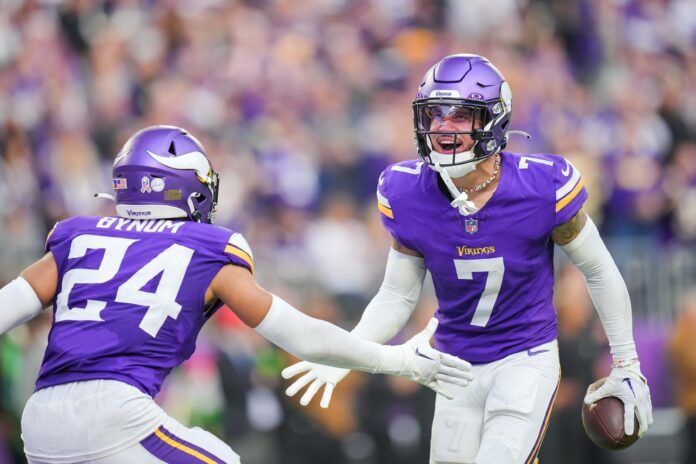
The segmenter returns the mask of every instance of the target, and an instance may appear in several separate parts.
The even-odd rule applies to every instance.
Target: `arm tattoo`
[[[587,220],[587,213],[582,209],[569,220],[553,229],[551,236],[552,240],[559,246],[567,245],[569,243],[578,235],[583,228]]]

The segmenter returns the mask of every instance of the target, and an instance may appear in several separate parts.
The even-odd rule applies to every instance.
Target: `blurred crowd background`
[[[410,106],[421,77],[443,55],[467,52],[487,56],[507,78],[513,90],[512,128],[528,131],[533,139],[511,138],[510,151],[559,153],[568,157],[583,173],[590,196],[586,208],[598,224],[628,284],[634,308],[635,333],[645,373],[652,389],[656,421],[649,435],[628,451],[609,454],[591,446],[580,426],[580,404],[586,385],[608,372],[606,344],[580,274],[557,254],[557,293],[563,380],[541,456],[541,463],[696,463],[696,456],[686,457],[687,443],[696,441],[696,174],[696,3],[689,0],[193,0],[27,0],[0,0],[0,283],[6,282],[43,253],[44,236],[56,221],[71,215],[113,214],[113,205],[92,193],[111,191],[111,161],[127,137],[145,125],[172,124],[187,128],[202,141],[221,176],[218,223],[242,231],[254,249],[258,281],[309,313],[351,328],[380,283],[390,239],[380,225],[374,197],[377,176],[388,164],[415,157]],[[196,355],[172,375],[158,399],[170,413],[187,424],[208,428],[229,442],[247,464],[302,463],[426,463],[434,394],[400,379],[352,374],[337,389],[330,409],[302,408],[281,393],[287,386],[278,371],[293,360],[221,310],[201,334]],[[52,317],[48,314],[0,338],[0,463],[23,463],[18,421],[39,367]],[[436,306],[430,290],[402,338],[421,328]]]

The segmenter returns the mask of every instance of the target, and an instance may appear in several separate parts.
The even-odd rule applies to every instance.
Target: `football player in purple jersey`
[[[426,72],[413,103],[414,126],[419,158],[389,166],[378,179],[377,201],[382,220],[393,239],[383,283],[352,333],[380,344],[392,338],[406,324],[418,300],[426,270],[431,274],[439,306],[435,314],[440,323],[435,334],[436,348],[472,362],[475,379],[469,386],[455,388],[453,402],[437,396],[432,431],[430,462],[494,464],[535,462],[557,390],[560,374],[557,346],[557,324],[553,301],[553,244],[559,245],[583,274],[611,346],[614,366],[605,385],[584,399],[588,405],[605,396],[618,396],[625,404],[625,432],[634,433],[634,412],[639,422],[639,435],[645,434],[653,419],[648,385],[641,371],[632,334],[631,306],[626,286],[591,219],[582,208],[587,196],[579,171],[562,156],[547,154],[526,155],[504,151],[508,141],[512,101],[511,89],[499,71],[483,56],[463,54],[444,57]],[[334,388],[349,370],[302,362],[286,368],[284,377],[306,373],[286,390],[291,397],[309,383],[300,403],[306,405],[323,386],[322,406],[327,408]]]
[[[438,323],[434,318],[425,330],[401,346],[384,346],[358,338],[329,323],[306,316],[255,283],[253,254],[242,234],[213,225],[219,180],[199,142],[184,130],[170,126],[151,126],[133,135],[115,159],[112,176],[115,195],[101,194],[116,200],[116,217],[74,217],[57,223],[47,240],[45,256],[22,272],[20,276],[0,290],[0,334],[37,315],[48,304],[54,305],[53,322],[35,391],[27,403],[22,418],[22,435],[29,463],[239,463],[239,456],[226,444],[201,428],[188,428],[168,416],[153,400],[170,371],[192,355],[200,328],[223,303],[264,337],[303,359],[353,369],[404,376],[451,397],[443,384],[462,386],[472,379],[469,363],[431,348],[428,342]]]

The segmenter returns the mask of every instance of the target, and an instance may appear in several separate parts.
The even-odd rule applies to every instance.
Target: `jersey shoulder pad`
[[[391,165],[385,170],[388,171],[397,172],[401,173],[415,175],[420,175],[421,172],[425,165],[423,161],[417,159],[413,159]]]
[[[377,206],[382,215],[394,220],[394,213],[392,204],[397,198],[402,197],[407,190],[413,186],[414,182],[413,176],[420,176],[424,167],[424,162],[417,160],[409,160],[388,166],[381,174],[379,178],[377,190]]]
[[[567,159],[561,155],[547,154],[540,154],[520,157],[519,168],[524,169],[526,165],[532,171],[532,164],[541,165],[546,165],[547,169],[538,169],[538,173],[544,173],[544,179],[539,180],[539,185],[544,186],[544,194],[554,206],[554,220],[553,227],[560,225],[574,216],[582,207],[588,196],[580,171]]]
[[[409,241],[406,233],[411,215],[409,211],[409,204],[414,195],[414,187],[427,168],[421,160],[410,160],[389,166],[380,175],[377,188],[377,206],[380,212],[380,217],[384,226],[394,239],[401,244],[416,250],[415,245]]]
[[[388,181],[390,177],[390,170],[388,168],[380,174],[378,181],[376,194],[377,198],[377,206],[380,213],[390,219],[394,219],[391,203],[389,200]]]
[[[242,234],[233,230],[224,227],[207,224],[203,224],[193,223],[195,228],[200,228],[201,230],[196,232],[206,244],[208,249],[212,249],[218,257],[222,257],[223,262],[244,267],[253,272],[254,268],[253,254],[250,246]]]
[[[241,265],[247,268],[253,273],[254,269],[253,253],[249,244],[243,235],[238,232],[233,232],[229,237],[228,242],[225,247],[224,251],[230,261],[234,264]]]
[[[544,204],[553,204],[554,216],[553,227],[565,222],[578,212],[587,198],[587,193],[584,187],[582,177],[578,169],[568,160],[563,156],[552,154],[534,154],[530,155],[514,154],[520,174],[528,179],[527,184],[532,188],[544,199]]]
[[[45,251],[49,252],[53,247],[74,236],[77,231],[86,227],[93,226],[96,222],[95,217],[75,216],[58,221],[57,221],[47,235],[45,243]]]
[[[556,216],[555,225],[562,224],[574,216],[582,207],[588,196],[580,171],[568,160],[561,156],[555,156],[556,160],[554,172],[554,192],[555,210]]]

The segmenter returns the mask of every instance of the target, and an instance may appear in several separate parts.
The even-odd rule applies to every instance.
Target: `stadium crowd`
[[[591,196],[586,207],[600,227],[631,291],[635,311],[636,337],[657,407],[677,405],[676,392],[660,375],[668,369],[665,344],[674,316],[690,302],[688,291],[696,281],[696,4],[687,0],[448,0],[198,0],[100,0],[6,0],[0,4],[0,282],[5,282],[42,254],[45,235],[56,221],[72,215],[113,214],[113,205],[92,193],[111,191],[110,164],[127,135],[152,123],[181,125],[201,139],[222,178],[217,223],[243,231],[254,249],[258,281],[313,315],[352,327],[379,284],[390,239],[379,223],[374,194],[378,173],[390,163],[415,157],[410,105],[423,72],[441,56],[469,51],[489,57],[509,80],[513,93],[512,128],[528,131],[533,139],[511,138],[511,151],[563,153],[581,170]],[[172,376],[159,399],[176,418],[217,431],[249,463],[411,463],[426,463],[432,400],[418,385],[392,378],[352,376],[337,389],[331,409],[303,408],[284,396],[279,370],[292,361],[222,310],[203,333],[195,356]],[[557,298],[564,379],[543,453],[552,463],[560,452],[567,464],[574,462],[562,437],[577,433],[578,453],[597,453],[582,436],[578,410],[586,386],[602,372],[604,342],[597,337],[592,307],[579,274],[560,262]],[[31,392],[50,324],[50,313],[0,339],[0,463],[23,462],[17,415]],[[433,298],[425,296],[411,329],[423,326],[433,309]],[[577,463],[610,459],[601,454],[579,455]]]

